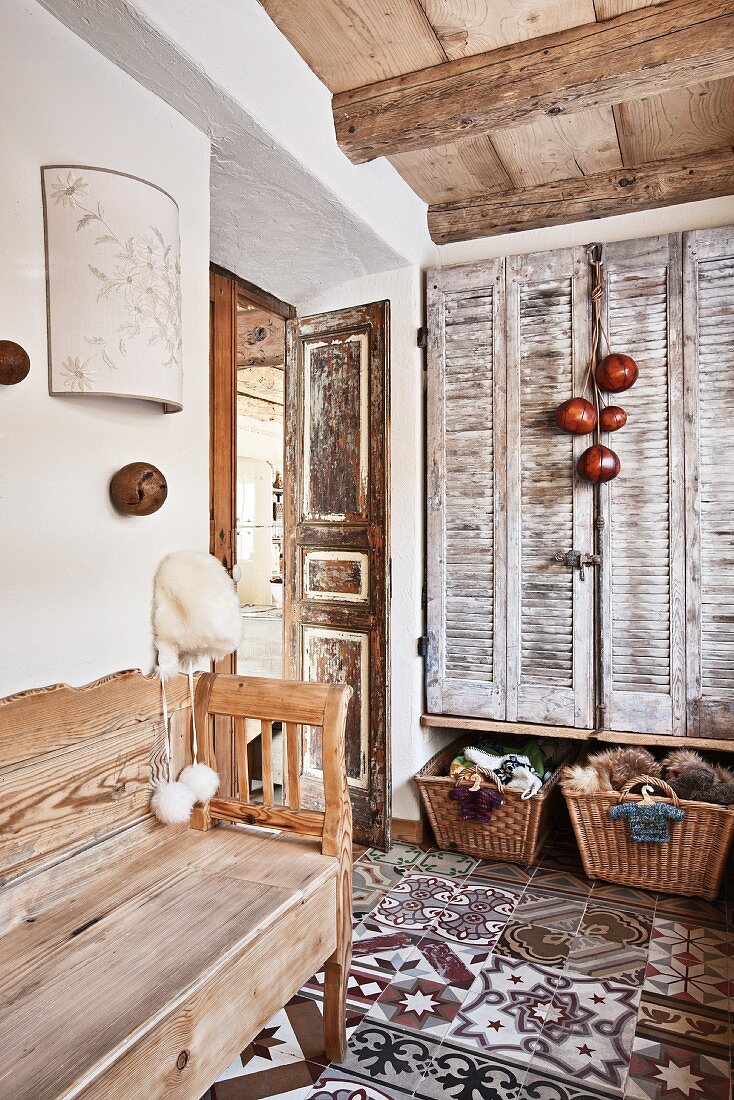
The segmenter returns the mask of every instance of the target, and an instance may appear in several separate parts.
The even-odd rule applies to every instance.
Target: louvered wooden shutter
[[[734,448],[730,442],[734,417],[734,227],[688,233],[684,239],[684,309],[686,437],[688,625],[687,629],[688,703],[688,731],[690,735],[734,737]]]
[[[622,466],[620,475],[601,489],[605,523],[603,553],[603,636],[602,698],[605,709],[603,725],[613,730],[668,734],[685,734],[685,569],[684,546],[682,321],[680,236],[672,236],[607,245],[605,251],[606,289],[604,312],[611,349],[631,355],[639,366],[639,378],[633,388],[619,395],[608,394],[607,404],[621,404],[629,414],[626,427],[601,439],[618,453]]]
[[[594,579],[590,569],[582,581],[580,572],[554,560],[556,551],[593,552],[593,490],[575,475],[575,462],[591,441],[561,433],[553,420],[556,406],[581,389],[589,352],[589,271],[584,249],[577,249],[513,258],[507,261],[508,523],[508,719],[585,727],[591,726],[594,645],[592,619]]]
[[[501,260],[479,265],[428,272],[429,347],[428,352],[428,610],[427,701],[430,712],[504,719],[506,699],[505,622],[505,391],[503,265]]]

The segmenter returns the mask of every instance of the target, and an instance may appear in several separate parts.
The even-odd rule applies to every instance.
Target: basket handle
[[[476,769],[489,781],[493,782],[497,788],[498,793],[502,796],[504,795],[504,786],[499,776],[493,771],[489,769],[480,768]]]
[[[664,780],[658,777],[652,777],[644,774],[639,775],[628,782],[621,788],[620,794],[621,796],[620,801],[624,802],[630,794],[632,790],[635,786],[643,785],[657,788],[663,792],[664,797],[669,798],[675,807],[680,807],[680,801],[677,795],[670,785]]]

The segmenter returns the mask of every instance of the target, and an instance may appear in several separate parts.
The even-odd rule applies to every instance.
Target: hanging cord
[[[589,393],[597,412],[597,422],[594,433],[596,443],[599,444],[601,432],[599,421],[603,399],[596,381],[595,370],[601,349],[601,339],[603,338],[608,354],[612,351],[602,319],[602,304],[605,288],[605,281],[603,271],[603,245],[595,244],[588,248],[588,254],[593,270],[591,295],[592,313],[592,344],[582,392]]]
[[[165,750],[168,780],[171,781],[171,751],[169,711],[165,684],[165,680],[162,675],[160,676],[162,692],[162,708],[163,714]]]
[[[194,764],[198,764],[198,750],[197,733],[195,713],[195,698],[193,678],[193,668],[190,666],[188,670],[188,675],[190,702],[192,719],[192,737],[193,743],[192,747]]]

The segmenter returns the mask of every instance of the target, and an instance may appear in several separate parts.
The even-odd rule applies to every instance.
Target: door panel
[[[505,618],[506,592],[504,569],[506,537],[505,491],[505,425],[506,417],[504,307],[504,271],[502,260],[428,272],[428,555],[428,644],[426,683],[428,709],[432,712],[504,719],[506,704]]]
[[[688,597],[687,602],[688,734],[732,739],[734,733],[734,451],[729,440],[734,409],[734,226],[693,232],[684,235],[684,322],[687,516],[686,520]]]
[[[593,552],[593,488],[575,475],[575,463],[592,440],[559,433],[553,414],[558,404],[582,390],[589,352],[589,270],[584,249],[577,249],[513,258],[507,261],[508,354],[507,359],[508,426],[508,719],[585,727],[592,725],[593,667],[593,576],[554,560],[557,551],[578,550],[585,554]]]
[[[682,318],[680,236],[614,243],[605,248],[606,291],[603,303],[605,326],[612,347],[632,356],[639,366],[639,378],[632,390],[608,397],[608,404],[621,404],[629,414],[625,428],[602,440],[618,453],[623,468],[619,477],[602,487],[604,627],[605,641],[602,674],[603,725],[611,730],[681,735],[685,733],[685,578],[684,574]]]
[[[347,717],[346,754],[357,842],[385,847],[389,842],[390,799],[388,645],[387,479],[388,475],[388,303],[378,303],[294,321],[289,326],[288,398],[286,404],[286,536],[284,609],[291,677],[349,683],[353,689]],[[320,805],[321,747],[317,730],[304,730],[304,805]]]

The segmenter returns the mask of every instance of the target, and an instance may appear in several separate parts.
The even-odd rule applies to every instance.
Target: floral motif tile
[[[436,849],[423,854],[416,864],[415,869],[422,873],[436,874],[453,877],[464,877],[472,873],[478,862],[475,858],[461,853],[445,851]]]
[[[368,917],[358,927],[353,934],[352,951],[353,966],[357,966],[391,976],[401,970],[406,964],[419,958],[418,946],[422,935],[399,930],[385,929]]]
[[[465,998],[454,1022],[447,1032],[447,1038],[457,1044],[490,1052],[497,1058],[509,1058],[520,1064],[529,1064],[555,994],[559,975],[552,971],[519,961],[492,956]]]
[[[656,918],[652,933],[645,983],[646,988],[665,996],[727,1010],[734,987],[732,965],[732,947],[723,931],[670,920],[660,920]]]
[[[631,1100],[716,1100],[730,1100],[729,1068],[726,1060],[679,1047],[654,1042],[638,1037],[634,1044],[630,1070],[630,1077],[625,1097]]]
[[[484,946],[494,943],[517,905],[520,894],[504,887],[469,879],[458,886],[435,921],[435,933],[450,940]]]
[[[579,927],[579,934],[594,937],[618,944],[645,948],[649,942],[652,925],[652,915],[648,912],[638,912],[617,907],[595,904],[593,896],[586,908]]]
[[[387,1082],[389,1087],[411,1095],[439,1049],[439,1041],[425,1033],[405,1029],[367,1016],[352,1037],[344,1062],[338,1067],[331,1065],[331,1071],[344,1070],[348,1073],[375,1083]]]
[[[521,1089],[528,1068],[521,1064],[514,1064],[509,1060],[503,1060],[476,1050],[460,1047],[445,1041],[423,1076],[415,1093],[417,1100],[524,1100],[525,1094]]]
[[[637,1026],[637,1035],[654,1041],[671,1042],[677,1045],[690,1046],[718,1057],[726,1057],[734,1041],[734,1024],[728,1012],[707,1006],[666,998],[644,989],[641,1000]]]
[[[635,986],[643,986],[648,955],[647,947],[638,947],[606,940],[593,936],[579,934],[575,938],[567,959],[566,971],[595,978],[611,978],[618,982]]]
[[[456,892],[457,885],[454,881],[434,876],[414,874],[410,872],[405,874],[399,883],[386,895],[373,912],[371,919],[383,926],[424,932],[432,928]]]
[[[382,1019],[401,1028],[429,1033],[434,1036],[442,1036],[455,1017],[465,994],[460,988],[422,976],[408,976],[394,979],[369,1012],[370,1019]]]
[[[410,1090],[404,1091],[378,1079],[366,1081],[338,1067],[330,1067],[320,1075],[308,1096],[308,1100],[403,1100],[410,1095]]]
[[[575,1083],[622,1094],[628,1071],[639,1004],[640,989],[606,980],[596,980],[575,974],[558,974],[553,1000],[546,1014],[540,1037],[535,1042],[532,1067],[537,1073],[548,1073],[572,1077]]]
[[[607,1100],[611,1098],[619,1100],[619,1090],[607,1090],[568,1076],[537,1072],[532,1063],[524,1080],[520,1100]]]
[[[423,849],[417,845],[412,845],[395,842],[387,852],[374,848],[368,849],[360,859],[360,863],[367,861],[383,865],[397,867],[406,869],[414,866],[424,854]]]
[[[513,919],[527,923],[537,923],[545,927],[558,929],[574,933],[578,930],[587,903],[585,898],[554,894],[547,891],[535,890],[531,886],[523,894],[513,914]]]
[[[494,947],[494,954],[498,956],[523,960],[555,969],[563,969],[574,939],[572,934],[563,930],[547,928],[541,925],[518,922],[511,920],[505,926]]]

